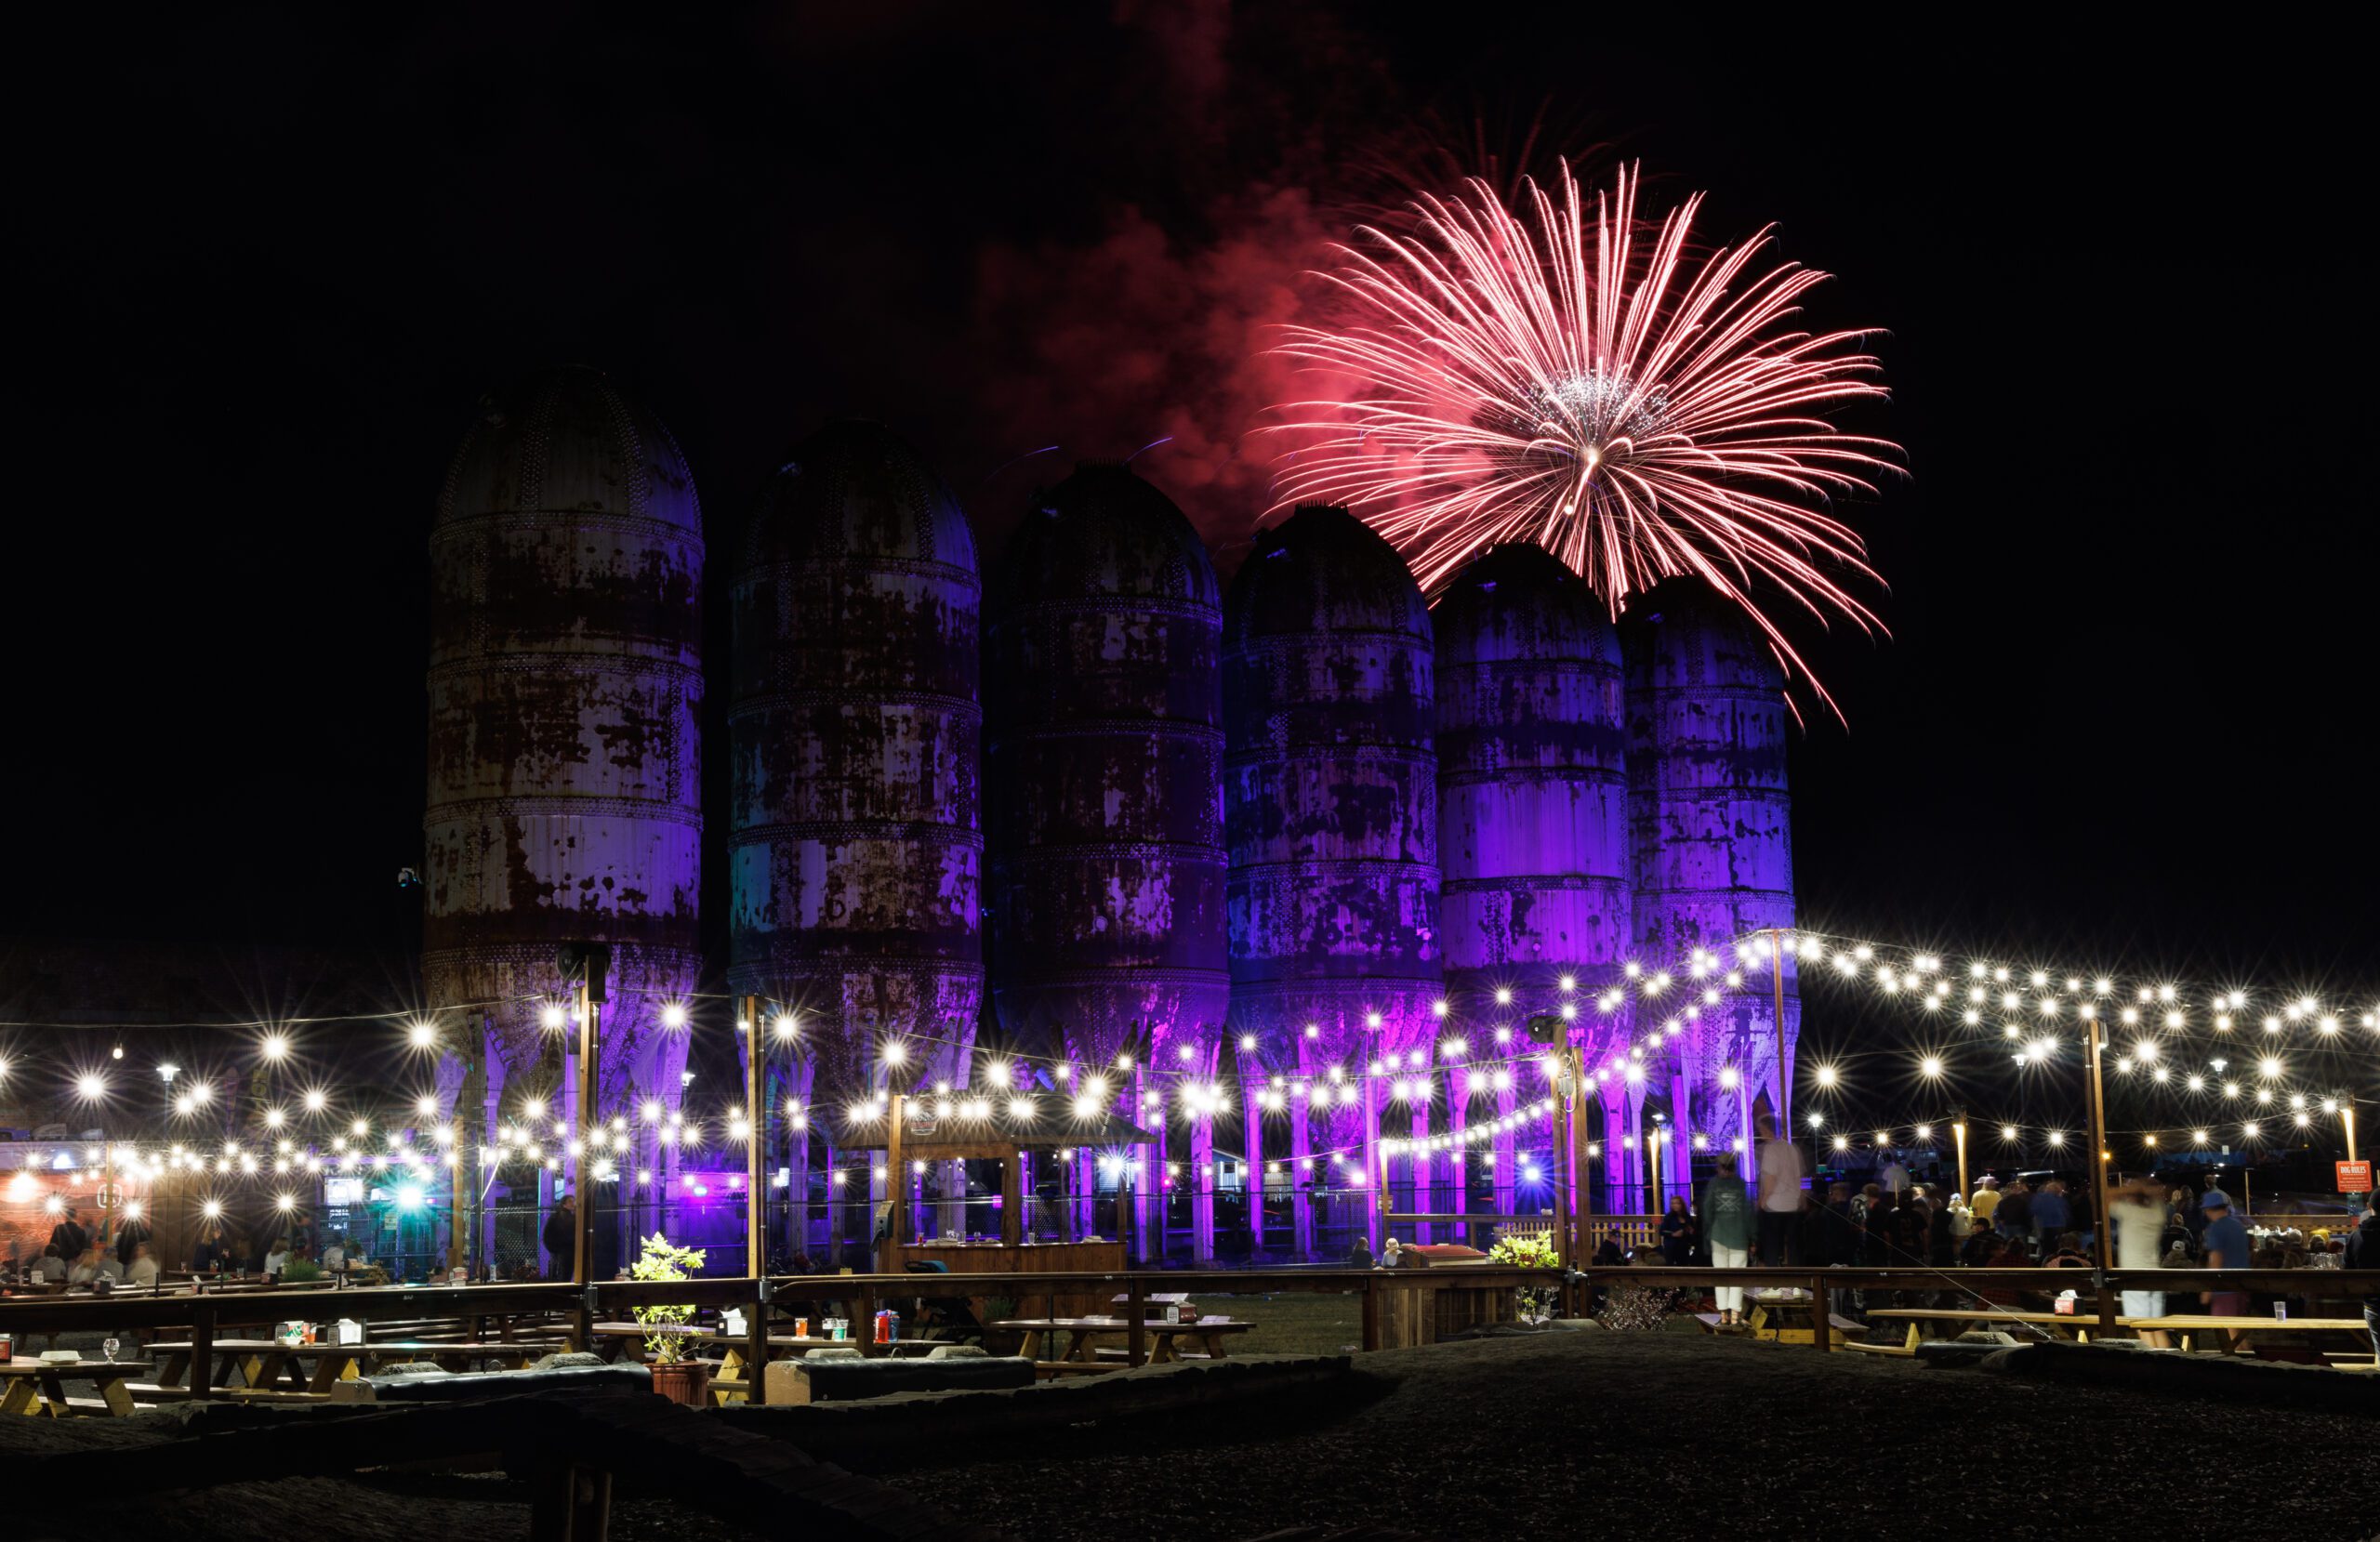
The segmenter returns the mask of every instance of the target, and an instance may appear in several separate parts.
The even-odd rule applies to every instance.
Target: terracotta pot
[[[655,1363],[650,1368],[653,1391],[681,1405],[699,1409],[708,1406],[708,1386],[710,1368],[707,1362],[683,1361],[673,1363]]]

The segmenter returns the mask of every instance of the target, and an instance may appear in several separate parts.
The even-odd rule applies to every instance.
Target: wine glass
[[[112,1363],[120,1345],[120,1340],[114,1338],[105,1339],[102,1346],[104,1354],[108,1362]]]

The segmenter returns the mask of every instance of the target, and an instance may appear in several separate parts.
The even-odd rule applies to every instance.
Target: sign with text
[[[2356,1161],[2340,1161],[2335,1163],[2337,1188],[2340,1193],[2369,1193],[2373,1189],[2371,1160]]]

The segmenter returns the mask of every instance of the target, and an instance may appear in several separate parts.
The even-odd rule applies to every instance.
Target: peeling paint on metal
[[[733,986],[793,1007],[819,1071],[817,1095],[839,1102],[866,1088],[879,1040],[915,1035],[916,1062],[949,1075],[972,1047],[983,995],[981,870],[979,638],[981,598],[973,538],[957,500],[917,454],[881,425],[835,423],[805,442],[767,487],[748,528],[734,588],[730,870]]]

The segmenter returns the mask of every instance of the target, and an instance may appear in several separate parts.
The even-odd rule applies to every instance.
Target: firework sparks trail
[[[1420,198],[1411,234],[1363,229],[1369,249],[1338,248],[1344,266],[1326,276],[1350,297],[1357,316],[1345,328],[1287,327],[1278,351],[1358,385],[1356,400],[1283,402],[1271,430],[1292,437],[1276,485],[1281,506],[1321,500],[1351,506],[1404,553],[1424,588],[1435,593],[1466,560],[1498,541],[1540,543],[1592,583],[1617,613],[1625,597],[1672,574],[1698,573],[1757,621],[1788,670],[1811,678],[1800,656],[1748,590],[1756,585],[1789,596],[1823,622],[1831,613],[1881,631],[1880,621],[1835,575],[1873,577],[1859,535],[1823,507],[1833,494],[1875,492],[1869,477],[1892,468],[1892,442],[1838,432],[1819,412],[1848,400],[1884,396],[1861,333],[1793,331],[1801,297],[1828,275],[1791,263],[1754,269],[1770,232],[1695,259],[1686,251],[1699,193],[1650,227],[1636,220],[1637,174],[1628,168],[1589,206],[1566,165],[1557,190],[1525,182],[1526,220],[1478,180],[1455,199]]]

